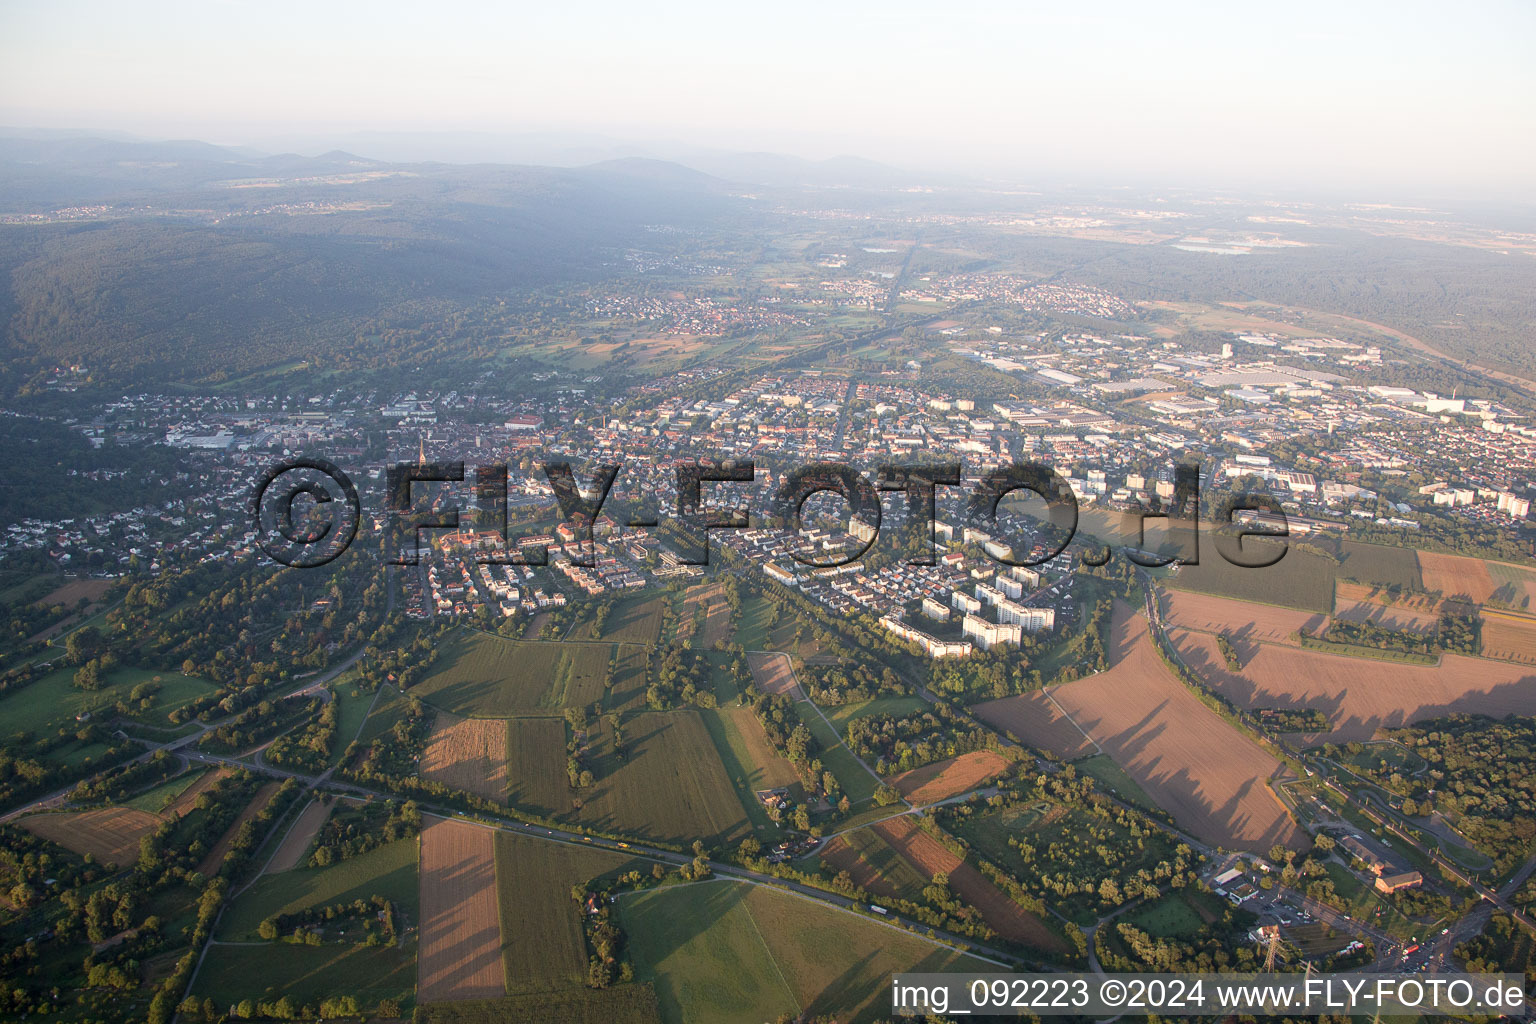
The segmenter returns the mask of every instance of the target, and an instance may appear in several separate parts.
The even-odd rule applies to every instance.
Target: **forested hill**
[[[0,190],[13,223],[0,223],[1,386],[10,393],[37,372],[64,363],[86,363],[96,379],[118,382],[208,382],[312,357],[318,352],[508,293],[609,275],[627,247],[655,243],[649,224],[685,229],[726,221],[745,201],[730,197],[724,183],[674,165],[637,161],[570,169],[499,166],[387,165],[336,153],[307,162],[294,158],[251,159],[201,144],[174,144],[168,153],[125,144],[24,146],[0,139]]]

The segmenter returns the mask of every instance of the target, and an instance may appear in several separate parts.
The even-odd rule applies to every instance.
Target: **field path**
[[[809,699],[794,673],[788,654],[777,652],[747,652],[748,664],[760,687],[770,693],[785,693],[811,707],[837,738],[839,743],[880,786],[885,784],[881,776],[843,742],[841,733],[815,702]]]

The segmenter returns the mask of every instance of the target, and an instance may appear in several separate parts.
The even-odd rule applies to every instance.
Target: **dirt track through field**
[[[505,993],[494,848],[494,831],[453,820],[429,817],[420,838],[420,882],[421,938],[418,957],[418,1001],[423,1003],[459,1000],[501,998]]]

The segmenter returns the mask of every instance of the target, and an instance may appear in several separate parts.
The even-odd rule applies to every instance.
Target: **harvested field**
[[[711,712],[725,725],[730,755],[739,762],[745,781],[753,791],[792,786],[799,782],[799,775],[793,765],[771,744],[761,722],[750,707],[736,706],[723,706]],[[727,751],[721,751],[722,758],[727,757]]]
[[[871,828],[864,828],[835,837],[820,850],[819,857],[823,864],[835,871],[847,870],[855,884],[876,896],[921,899],[921,889],[931,881],[931,876],[923,876],[916,867],[895,851],[880,833]]]
[[[1530,568],[1498,562],[1488,562],[1486,568],[1496,587],[1489,599],[1489,603],[1520,611],[1536,611],[1536,571]]]
[[[1431,596],[1423,594],[1408,594],[1394,600],[1387,589],[1340,581],[1337,585],[1335,599],[1335,614],[1337,618],[1360,622],[1370,622],[1388,629],[1429,633],[1437,627],[1443,602]],[[1467,606],[1461,605],[1456,610],[1464,614]]]
[[[1404,726],[1421,719],[1461,712],[1501,716],[1512,713],[1529,713],[1536,704],[1536,672],[1507,663],[1446,653],[1438,666],[1393,663],[1268,644],[1261,645],[1238,673],[1228,671],[1211,637],[1176,630],[1171,636],[1186,663],[1228,699],[1242,707],[1317,708],[1328,714],[1333,729],[1321,738],[1341,741],[1370,739],[1379,728]]]
[[[1291,642],[1292,635],[1299,629],[1305,628],[1315,633],[1326,626],[1328,619],[1326,615],[1186,591],[1170,590],[1161,592],[1163,614],[1168,625],[1213,633],[1224,633],[1232,642],[1245,641]]]
[[[1484,561],[1475,558],[1419,551],[1418,556],[1424,587],[1427,591],[1438,592],[1448,598],[1457,598],[1479,604],[1485,603],[1497,588]]]
[[[267,874],[295,869],[304,863],[304,857],[315,837],[330,815],[332,806],[317,798],[311,800],[293,823],[266,868]]]
[[[681,620],[678,627],[679,641],[693,636],[695,617],[703,609],[703,623],[692,646],[712,649],[716,642],[729,638],[731,611],[724,598],[724,588],[718,584],[692,586],[683,600]]]
[[[419,767],[421,778],[500,802],[505,801],[507,788],[507,722],[496,719],[465,719],[443,712],[436,716]]]
[[[612,649],[606,645],[563,645],[557,672],[555,700],[557,706],[572,707],[585,707],[602,700],[607,685],[612,657]]]
[[[637,868],[649,869],[649,864],[622,854],[583,848],[502,832],[495,837],[497,883],[499,891],[501,951],[507,993],[581,989],[586,981],[588,962],[580,908],[569,896],[573,886],[587,883],[599,875]]]
[[[665,597],[647,597],[642,589],[640,596],[622,599],[612,606],[602,632],[601,639],[606,642],[654,645],[659,638],[663,618],[669,599]],[[582,635],[579,626],[576,635]]]
[[[974,706],[972,710],[983,722],[1016,738],[1019,742],[1038,750],[1049,751],[1065,759],[1073,759],[1097,753],[1098,749],[1089,737],[1067,716],[1046,691],[1042,691],[985,702]]]
[[[891,781],[907,800],[915,804],[931,803],[968,792],[1006,771],[1012,762],[997,752],[984,750],[971,752],[897,775]]]
[[[583,806],[561,815],[586,825],[660,841],[687,844],[700,837],[708,843],[739,843],[750,828],[748,817],[709,733],[696,710],[665,713],[643,713],[624,721],[621,734],[628,756],[620,757],[614,749],[612,728],[605,720],[595,744],[596,784],[578,793]]]
[[[251,800],[236,818],[229,828],[200,864],[198,870],[207,877],[211,877],[219,868],[242,825],[253,818],[263,810],[276,794],[280,786],[279,782],[268,782],[258,789]]]
[[[427,675],[412,688],[413,695],[436,707],[461,715],[480,717],[508,717],[525,714],[558,715],[562,707],[588,704],[602,697],[613,645],[511,640],[467,628],[452,634]]]
[[[1418,561],[1414,549],[1344,541],[1342,547],[1343,559],[1337,570],[1338,577],[1374,586],[1397,586],[1406,590],[1418,590],[1424,588]]]
[[[1485,657],[1536,665],[1536,618],[1484,608],[1482,615],[1481,633],[1482,652]]]
[[[616,648],[611,669],[610,687],[603,700],[605,712],[615,712],[639,711],[646,709],[647,668],[650,651],[636,645]]]
[[[417,999],[422,1002],[499,998],[505,994],[495,861],[495,834],[492,830],[448,819],[428,818],[420,837],[420,903],[421,918]]]
[[[798,700],[803,698],[803,693],[794,675],[789,659],[786,655],[770,653],[748,653],[747,660],[755,681],[760,689],[767,693],[775,694],[784,693]]]
[[[71,581],[60,586],[47,594],[37,603],[46,606],[61,604],[71,608],[84,597],[91,605],[97,603],[116,580],[85,579]]]
[[[20,819],[18,824],[32,833],[81,855],[89,853],[100,863],[127,866],[138,860],[140,839],[156,830],[162,823],[162,818],[147,812],[127,807],[111,807],[75,812],[34,814]]]
[[[1209,844],[1263,851],[1276,843],[1301,845],[1303,836],[1266,783],[1281,768],[1277,760],[1208,708],[1169,672],[1154,648],[1145,618],[1121,603],[1115,606],[1110,647],[1112,669],[1050,690],[1051,697],[1162,807],[1172,813],[1182,826]],[[988,722],[1002,724],[1022,737],[1043,717],[1041,694],[996,701],[979,709]],[[1221,664],[1212,635],[1179,631],[1204,643]],[[1080,739],[1056,754],[1070,758],[1085,750]],[[1261,651],[1302,652],[1288,647],[1261,643]],[[1037,735],[1035,743],[1051,738]],[[1067,735],[1057,726],[1055,735]]]
[[[525,718],[509,720],[506,724],[504,757],[509,783],[506,794],[511,805],[545,815],[555,815],[571,807],[571,793],[565,768],[565,722],[559,719]]]
[[[990,970],[981,962],[878,921],[845,912],[770,887],[715,880],[697,885],[670,886],[621,898],[619,905],[622,927],[631,938],[636,975],[643,982],[653,982],[662,1019],[671,1022],[706,1022],[710,1024],[753,1024],[790,1018],[840,1021],[844,1024],[867,1024],[890,1017],[890,979],[894,973]]]
[[[1005,939],[1042,949],[1065,951],[1065,945],[1042,921],[1016,904],[999,890],[976,869],[959,858],[932,836],[918,827],[909,815],[872,825],[888,844],[928,877],[939,872],[947,873],[951,890],[964,901],[977,909],[988,926]]]

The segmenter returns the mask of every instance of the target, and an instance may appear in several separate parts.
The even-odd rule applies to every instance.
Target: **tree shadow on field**
[[[733,911],[747,912],[742,905],[747,891],[747,884],[716,880],[621,896],[618,904],[620,922],[634,948],[636,962],[654,968],[718,924]],[[658,997],[664,1006],[681,1007],[681,993],[671,976],[651,970]]]

